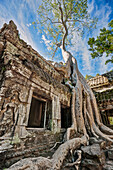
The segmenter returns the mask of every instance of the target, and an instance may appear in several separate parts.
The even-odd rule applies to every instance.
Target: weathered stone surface
[[[105,163],[106,158],[104,153],[101,149],[100,145],[98,144],[93,144],[93,145],[82,147],[81,151],[82,149],[83,160],[81,165],[84,170],[86,170],[83,168],[94,170],[92,169],[97,170],[102,170],[103,166]]]
[[[82,170],[102,170],[103,169],[102,165],[97,162],[94,161],[96,160],[88,159],[84,159],[82,162]]]
[[[100,139],[96,139],[95,137],[90,137],[89,142],[91,145],[95,143],[96,144],[98,144],[102,142],[104,140]]]
[[[82,150],[84,157],[88,158],[92,156],[95,157],[93,156],[98,157],[101,155],[101,151],[100,146],[99,144],[93,144],[93,145],[82,147]]]
[[[4,43],[2,42],[0,42],[0,54],[1,56],[3,51],[4,45]]]
[[[23,160],[22,160],[17,163],[13,165],[9,168],[7,169],[10,170],[22,170],[27,169],[32,170],[36,169],[34,170],[46,170],[51,167],[51,163],[52,165],[51,160],[50,162],[47,158],[41,157],[37,157],[39,158],[27,158]]]
[[[52,157],[53,154],[59,145],[57,145],[54,149],[50,150],[52,149],[56,142],[62,142],[63,137],[63,133],[55,134],[48,130],[41,129],[35,128],[37,129],[30,128],[26,131],[30,134],[27,134],[27,137],[24,133],[23,138],[20,139],[17,132],[15,135],[13,138],[8,136],[9,135],[0,138],[1,140],[1,148],[5,147],[4,148],[4,152],[0,152],[0,169],[4,169],[2,168],[5,167],[7,168],[13,164],[21,159],[29,157],[36,157],[40,156],[49,157],[47,156]],[[20,130],[23,134],[24,132],[24,130],[19,127],[18,130]],[[14,131],[18,132],[16,130]]]
[[[112,148],[108,150],[108,158],[111,160],[113,160],[113,148]]]
[[[100,149],[106,149],[107,144],[108,145],[105,140],[104,142],[102,139],[98,139],[98,140],[94,137],[90,137],[89,142],[90,145],[97,144],[101,145],[100,146]]]
[[[7,25],[6,23],[0,31],[0,88],[0,113],[1,111],[0,118],[0,136],[10,132],[12,135],[12,130],[20,132],[19,136],[26,133],[21,133],[22,126],[27,126],[29,117],[30,107],[32,96],[34,92],[39,96],[45,100],[50,100],[52,104],[53,97],[55,97],[59,100],[56,109],[56,115],[53,119],[57,122],[56,129],[55,131],[60,130],[61,125],[60,108],[61,104],[69,107],[70,105],[71,94],[69,88],[62,84],[63,75],[59,73],[54,66],[46,61],[39,53],[32,49],[33,48],[19,38],[19,34],[16,26],[12,21]],[[20,127],[20,129],[14,128],[15,126]],[[4,44],[5,41],[5,46]]]
[[[33,48],[19,38],[19,34],[16,25],[11,20],[9,24],[4,24],[3,28],[0,31],[0,149],[5,149],[0,152],[0,169],[3,169],[3,167],[8,167],[19,160],[26,157],[49,156],[51,157],[57,147],[51,150],[50,149],[54,146],[56,142],[62,141],[62,134],[54,134],[56,132],[60,132],[61,126],[61,114],[60,116],[61,109],[61,105],[66,107],[70,107],[71,92],[70,92],[69,88],[65,86],[62,82],[64,75],[59,72],[55,67],[44,59],[39,53],[32,49]],[[28,125],[29,116],[32,99],[34,97],[38,100],[43,99],[43,101],[48,103],[47,114],[49,120],[45,131],[44,129],[33,131],[26,128]],[[52,130],[55,132],[53,134]],[[56,125],[53,123],[56,122]],[[50,129],[49,131],[46,129]]]
[[[103,170],[113,170],[113,161],[107,161],[105,167],[104,165]]]

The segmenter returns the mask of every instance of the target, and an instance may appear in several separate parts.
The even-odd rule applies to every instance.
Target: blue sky
[[[89,33],[89,32],[82,38],[77,35],[75,31],[72,41],[76,44],[75,45],[69,49],[72,53],[74,57],[76,57],[78,64],[79,69],[84,76],[87,74],[89,75],[89,74],[94,76],[98,73],[101,74],[112,69],[113,69],[113,64],[110,64],[104,65],[106,58],[104,55],[102,58],[91,59],[90,53],[88,49],[89,48],[87,44],[88,38],[92,36],[96,37],[99,34],[100,28],[107,27],[110,20],[113,19],[113,0],[89,0],[88,3],[88,10],[92,17],[93,16],[98,17],[98,19],[97,28]],[[21,38],[29,44],[36,50],[44,57],[49,60],[48,52],[47,54],[48,50],[49,40],[41,34],[39,33],[37,29],[34,29],[31,23],[37,19],[37,8],[42,0],[0,0],[0,26],[1,28],[4,23],[8,23],[11,20],[13,20],[17,26],[20,33]],[[54,60],[60,61],[64,60],[59,52],[57,59],[55,58]]]

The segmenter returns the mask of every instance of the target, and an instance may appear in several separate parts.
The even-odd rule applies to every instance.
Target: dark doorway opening
[[[44,126],[44,119],[45,105],[46,102],[41,101],[33,97],[32,98],[32,99],[30,111],[28,123],[28,127],[32,127],[43,128]]]
[[[71,127],[72,123],[72,120],[71,111],[70,107],[61,107],[61,128],[67,128]]]
[[[109,109],[111,110],[105,110],[102,112],[101,110],[101,114],[102,120],[105,125],[110,127],[113,128],[113,109]]]

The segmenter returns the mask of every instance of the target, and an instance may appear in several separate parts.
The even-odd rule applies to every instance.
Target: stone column
[[[52,99],[52,130],[54,133],[59,132],[60,132],[61,126],[61,111],[60,106],[61,108],[59,98],[58,96],[53,96]]]
[[[23,137],[27,135],[28,133],[26,129],[26,127],[28,124],[29,115],[30,109],[32,98],[33,91],[33,87],[31,87],[31,89],[29,91],[27,103],[29,103],[25,106],[24,107],[21,103],[19,106],[19,110],[18,108],[19,114],[19,118],[18,123],[15,130],[15,133],[19,133],[18,134],[19,137]]]
[[[34,88],[32,86],[29,92],[28,102],[27,106],[26,117],[26,122],[25,123],[27,127],[28,124],[29,114],[31,105],[33,92]]]

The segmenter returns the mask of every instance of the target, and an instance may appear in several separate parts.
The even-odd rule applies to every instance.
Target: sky
[[[98,22],[96,28],[91,31],[86,33],[83,38],[82,38],[75,33],[77,32],[74,33],[72,41],[75,45],[69,49],[69,50],[77,60],[79,69],[81,73],[85,76],[86,74],[90,75],[95,76],[97,73],[102,74],[109,71],[113,69],[113,64],[108,63],[110,64],[105,65],[106,58],[105,55],[101,58],[92,59],[90,53],[88,49],[89,47],[87,43],[89,37],[95,37],[99,35],[100,29],[104,27],[108,28],[108,24],[113,18],[113,0],[88,0],[88,11],[90,15],[98,18]],[[41,2],[41,0],[0,0],[0,28],[2,27],[4,23],[8,23],[11,20],[13,20],[17,26],[18,29],[20,34],[20,37],[30,45],[46,59],[50,59],[49,55],[48,54],[48,50],[49,40],[40,33],[39,34],[38,30],[33,28],[32,22],[36,21],[37,17],[37,11],[38,7]],[[58,62],[63,61],[63,59],[61,53],[59,52],[57,57],[53,59]]]

